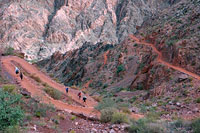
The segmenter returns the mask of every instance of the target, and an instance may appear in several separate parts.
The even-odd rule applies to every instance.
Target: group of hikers
[[[86,103],[87,97],[85,96],[83,96],[83,102]],[[70,92],[69,91],[69,88],[67,86],[66,88],[66,93]],[[79,92],[78,95],[79,99],[81,99],[81,92]]]
[[[23,74],[19,69],[18,67],[15,67],[15,72],[17,76],[19,73],[20,76],[21,81],[23,78]]]
[[[17,76],[19,74],[20,75],[20,79],[23,80],[23,74],[19,69],[18,67],[15,67],[15,72]],[[83,102],[86,103],[87,97],[85,96],[83,96]],[[81,99],[81,92],[79,92],[78,95],[79,99]],[[66,93],[68,93],[69,89],[70,88],[66,87]]]

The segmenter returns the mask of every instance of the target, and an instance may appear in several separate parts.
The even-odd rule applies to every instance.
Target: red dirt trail
[[[196,80],[200,80],[200,76],[194,73],[188,71],[183,68],[173,65],[167,62],[162,59],[162,53],[157,50],[157,49],[153,44],[142,41],[139,40],[141,39],[139,39],[133,35],[129,35],[130,38],[134,40],[137,44],[141,44],[149,46],[153,49],[154,52],[158,54],[157,61],[169,67],[181,72],[186,74],[192,77],[198,79]]]
[[[105,52],[103,56],[104,56],[104,67],[107,63],[107,56],[109,52],[109,50]]]
[[[81,104],[87,106],[85,107],[70,105],[61,101],[57,100],[55,100],[47,95],[42,89],[41,86],[40,86],[30,78],[24,75],[24,79],[21,81],[19,77],[15,74],[15,67],[13,63],[14,62],[15,62],[21,65],[24,70],[31,74],[35,74],[36,76],[40,77],[41,80],[54,88],[59,90],[64,93],[65,93],[65,86],[59,84],[52,80],[47,76],[43,73],[39,71],[33,66],[28,63],[24,60],[20,58],[12,56],[7,56],[9,57],[3,57],[1,61],[2,61],[3,68],[13,77],[15,77],[22,87],[27,89],[27,91],[31,92],[32,97],[37,97],[41,98],[42,103],[53,104],[56,108],[70,112],[78,113],[82,113],[88,116],[94,116],[99,117],[100,115],[100,113],[98,111],[94,110],[94,106],[97,105],[97,102],[88,96],[88,100],[86,104],[79,100],[77,95],[78,91],[70,89],[68,95],[72,97],[71,98]]]
[[[66,86],[60,84],[54,81],[49,77],[44,74],[44,73],[39,71],[36,67],[30,64],[24,60],[18,57],[12,56],[6,56],[8,57],[3,57],[1,58],[2,66],[12,77],[16,78],[17,82],[21,85],[21,87],[25,88],[30,92],[32,97],[39,97],[41,102],[44,103],[49,104],[53,104],[56,108],[70,112],[77,113],[81,113],[88,117],[91,117],[100,118],[100,112],[99,112],[93,108],[97,105],[97,102],[88,95],[86,95],[88,100],[87,99],[87,103],[84,103],[80,100],[79,100],[77,95],[79,91],[70,88],[69,91],[68,96],[69,96],[75,101],[86,107],[71,105],[58,100],[55,100],[47,95],[42,89],[43,85],[38,85],[38,83],[29,77],[25,75],[24,74],[24,78],[21,82],[20,77],[15,74],[15,64],[17,64],[17,66],[21,68],[28,73],[32,75],[34,75],[40,78],[42,82],[46,83],[50,86],[60,91],[65,94],[65,88]],[[138,119],[144,116],[143,115],[137,114],[132,113],[131,116],[132,118],[137,119]]]

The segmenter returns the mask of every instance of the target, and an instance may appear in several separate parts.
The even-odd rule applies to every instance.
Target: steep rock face
[[[8,1],[2,0],[0,2],[1,8],[0,12],[1,18],[0,22],[1,26],[0,35],[0,39],[1,46],[7,47],[10,46],[25,53],[27,59],[41,59],[49,56],[56,51],[59,51],[63,53],[70,50],[78,48],[86,42],[91,42],[95,44],[99,42],[114,44],[121,42],[130,33],[135,33],[137,27],[142,25],[143,21],[149,16],[151,16],[161,9],[165,8],[174,3],[172,0],[140,0],[136,1],[130,0],[81,0],[76,1],[70,0],[45,0],[41,1],[35,0],[20,0],[16,1],[12,0]]]
[[[162,13],[151,20],[147,21],[152,23],[146,23],[145,27],[141,29],[140,33],[144,32],[145,37],[154,43],[155,43],[156,47],[163,53],[163,58],[167,61],[178,66],[185,68],[190,71],[196,73],[200,75],[200,35],[200,0],[192,0],[190,1],[184,0],[168,10],[163,10]]]

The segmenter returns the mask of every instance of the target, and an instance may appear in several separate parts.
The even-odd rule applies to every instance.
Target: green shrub
[[[120,109],[123,113],[130,114],[131,114],[131,112],[128,107],[121,107]]]
[[[108,87],[108,84],[104,84],[103,86],[103,90],[104,89]]]
[[[197,98],[196,102],[199,103],[200,103],[200,97],[198,98]]]
[[[73,122],[76,118],[76,116],[72,115],[71,119]]]
[[[126,114],[119,112],[114,112],[112,116],[112,118],[111,122],[115,124],[126,123],[128,123],[128,116]]]
[[[47,112],[47,111],[52,112],[54,112],[56,109],[55,110],[54,106],[42,103],[38,103],[36,102],[32,99],[30,99],[27,105],[28,105],[28,109],[30,109],[26,111],[30,111],[29,112],[34,114],[34,116],[39,117],[45,117]]]
[[[129,133],[163,133],[163,132],[160,127],[160,126],[156,124],[158,123],[153,123],[149,124],[149,120],[147,119],[140,119],[137,121],[132,121],[132,123],[130,127],[128,129]]]
[[[138,84],[136,89],[139,90],[143,90],[144,88],[142,83],[140,83]]]
[[[14,55],[14,48],[10,47],[7,47],[5,51],[5,55],[7,56],[8,55]]]
[[[4,132],[7,133],[20,133],[20,126],[18,125],[14,125],[16,126],[10,126],[7,128],[6,129]]]
[[[123,71],[125,71],[125,68],[123,64],[119,65],[117,68],[117,72],[116,70],[117,74],[118,74]]]
[[[193,123],[192,121],[192,125],[193,133],[200,133],[200,119],[195,120]]]
[[[72,130],[68,133],[76,133],[76,131]]]
[[[138,97],[134,96],[130,99],[129,100],[130,103],[134,103],[137,99],[137,98]]]
[[[150,112],[147,114],[147,118],[151,120],[152,121],[154,121],[160,118],[160,113],[153,111],[155,112]]]
[[[33,109],[34,115],[37,117],[45,117],[47,112],[47,111],[51,111],[55,110],[55,108],[50,106],[46,104],[41,104],[35,103]]]
[[[98,104],[95,108],[98,110],[103,110],[101,109],[109,108],[116,107],[116,105],[115,101],[110,98],[106,98],[104,99],[100,102]]]
[[[116,109],[112,108],[108,108],[101,110],[101,117],[100,118],[101,122],[106,122],[104,123],[109,122],[112,120],[112,116],[114,113],[114,112],[118,111]]]
[[[23,120],[24,113],[23,112],[20,106],[19,105],[20,101],[21,103],[21,95],[12,94],[7,92],[7,91],[0,90],[0,104],[1,102],[0,107],[0,130],[4,130],[6,128],[10,126],[14,126],[18,124]]]
[[[2,87],[4,91],[6,91],[10,93],[12,93],[16,88],[16,86],[11,84],[7,84],[9,85],[3,85],[3,87]]]
[[[62,93],[59,91],[51,87],[48,87],[44,88],[44,91],[52,97],[52,98],[56,100],[60,100]]]

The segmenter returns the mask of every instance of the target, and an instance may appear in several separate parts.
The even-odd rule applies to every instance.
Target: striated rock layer
[[[0,27],[1,25],[0,34],[0,46],[7,47],[12,47],[25,53],[27,59],[31,60],[34,59],[42,59],[51,55],[56,51],[59,51],[63,53],[70,50],[78,48],[86,42],[91,42],[95,44],[98,42],[116,44],[124,40],[125,37],[130,33],[135,33],[138,26],[141,26],[146,18],[155,14],[158,10],[163,9],[175,3],[177,0],[139,0],[135,1],[131,0],[60,0],[45,0],[41,1],[37,0],[0,0]]]

